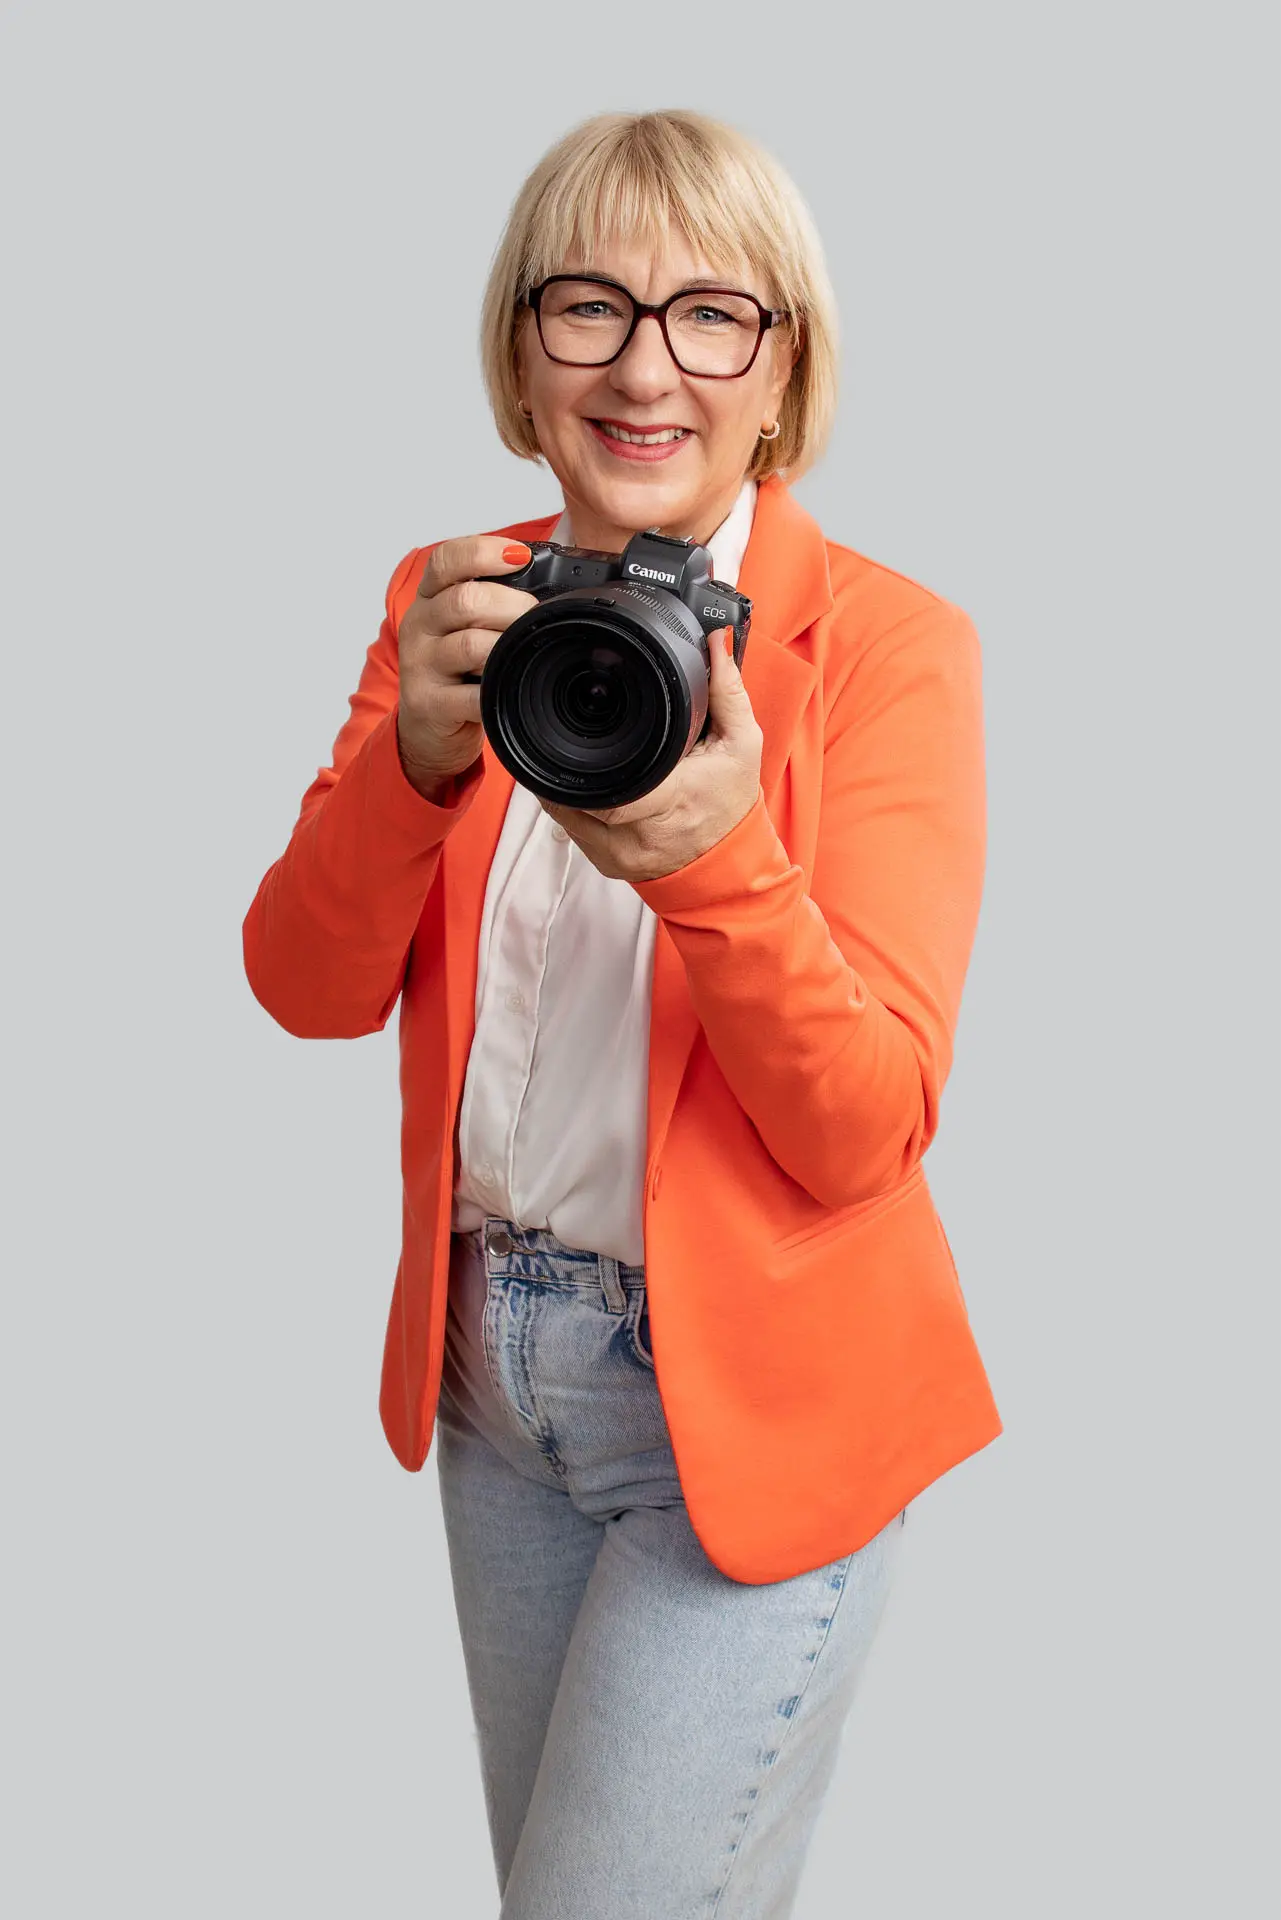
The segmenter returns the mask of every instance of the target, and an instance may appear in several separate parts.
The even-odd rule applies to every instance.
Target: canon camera
[[[542,798],[571,807],[605,809],[626,805],[657,787],[707,731],[709,720],[709,634],[730,626],[735,660],[741,668],[750,623],[751,601],[711,577],[709,549],[650,529],[633,537],[622,554],[534,541],[525,567],[489,578],[534,595],[541,603],[518,617],[495,641],[480,677],[482,722],[493,751],[517,782]]]

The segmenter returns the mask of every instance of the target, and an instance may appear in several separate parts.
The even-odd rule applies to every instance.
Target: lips
[[[696,437],[692,430],[680,428],[675,422],[676,432],[672,438],[648,443],[623,439],[606,431],[604,424],[592,418],[585,418],[585,422],[597,445],[617,461],[651,464],[672,459]],[[662,432],[665,428],[655,425],[643,430],[649,432]],[[625,432],[637,429],[624,427]],[[622,424],[610,421],[609,425]]]

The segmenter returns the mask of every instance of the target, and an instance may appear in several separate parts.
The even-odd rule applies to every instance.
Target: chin
[[[654,473],[608,481],[592,490],[601,512],[609,513],[621,523],[653,524],[660,513],[670,514],[687,505],[692,506],[698,498],[698,488],[687,479],[680,481]]]

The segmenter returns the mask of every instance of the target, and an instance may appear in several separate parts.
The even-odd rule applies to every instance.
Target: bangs
[[[795,310],[795,288],[777,284],[776,251],[760,220],[760,198],[746,179],[725,179],[724,157],[690,150],[690,143],[662,139],[661,130],[639,124],[620,128],[616,139],[579,152],[546,187],[530,223],[527,255],[521,266],[525,286],[532,286],[560,270],[571,255],[580,258],[585,268],[599,265],[604,251],[614,244],[639,245],[659,254],[675,233],[705,259],[711,271],[735,283],[747,268],[764,279],[768,301]]]

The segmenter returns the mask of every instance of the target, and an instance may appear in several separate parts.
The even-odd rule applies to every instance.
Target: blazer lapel
[[[817,670],[788,644],[833,606],[824,538],[817,524],[775,475],[759,486],[755,516],[737,588],[753,601],[752,621],[743,664],[743,680],[764,737],[761,778],[766,807],[771,813],[791,752],[795,731],[817,682]],[[451,1102],[459,1102],[474,1031],[479,934],[489,871],[515,781],[483,741],[484,775],[472,804],[444,845],[441,867],[445,914],[448,1069]],[[652,987],[648,1104],[648,1160],[660,1150],[698,1028],[681,960],[660,919],[657,931]],[[545,538],[559,515],[523,529],[535,538]]]

